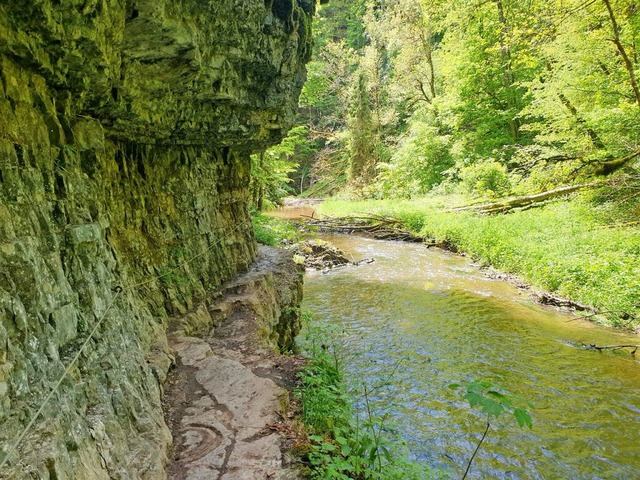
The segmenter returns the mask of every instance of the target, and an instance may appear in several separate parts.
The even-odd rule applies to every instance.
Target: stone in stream
[[[365,259],[355,262],[351,260],[340,250],[329,242],[322,240],[316,239],[314,240],[306,240],[295,244],[288,248],[295,253],[294,259],[299,258],[306,268],[312,270],[323,270],[327,271],[339,267],[351,265],[356,266],[362,263],[372,263],[373,259]]]

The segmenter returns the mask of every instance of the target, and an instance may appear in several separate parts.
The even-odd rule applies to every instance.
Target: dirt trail
[[[265,307],[265,297],[281,296],[284,289],[284,303],[297,301],[295,289],[288,285],[278,290],[277,284],[287,275],[292,275],[290,254],[274,249],[261,247],[259,259],[249,272],[224,288],[222,296],[213,304],[197,309],[174,328],[170,341],[176,355],[176,367],[170,377],[165,395],[165,415],[174,437],[173,460],[168,470],[168,478],[178,480],[230,480],[297,479],[298,475],[295,469],[287,466],[288,461],[282,450],[282,438],[274,428],[288,416],[289,392],[295,373],[296,357],[278,355],[265,339],[281,336],[273,331],[282,329],[282,325],[274,325],[282,316],[282,297]]]

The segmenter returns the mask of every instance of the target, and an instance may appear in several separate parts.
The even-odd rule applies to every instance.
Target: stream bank
[[[307,274],[304,306],[317,320],[331,324],[338,333],[328,344],[336,343],[336,351],[354,393],[373,390],[368,399],[374,406],[374,415],[387,418],[391,427],[401,433],[415,458],[422,463],[456,472],[466,464],[486,424],[485,415],[470,409],[465,400],[448,389],[450,384],[485,378],[533,403],[533,430],[519,429],[514,422],[502,418],[492,426],[487,440],[474,463],[470,478],[621,478],[633,478],[640,467],[637,445],[640,441],[636,428],[640,406],[640,367],[629,353],[598,353],[584,348],[582,344],[609,344],[631,342],[634,337],[537,304],[507,282],[486,277],[465,258],[415,244],[372,240],[356,237],[334,236],[325,238],[355,258],[376,258],[376,262],[353,269],[339,269],[326,274]],[[356,402],[361,410],[366,399]]]
[[[610,205],[596,207],[587,196],[575,196],[557,200],[542,207],[503,215],[482,215],[471,212],[452,212],[450,207],[461,200],[445,196],[428,197],[411,200],[372,200],[356,202],[328,200],[318,206],[316,214],[338,217],[361,215],[391,217],[401,222],[411,232],[426,239],[433,239],[434,245],[444,245],[455,251],[467,254],[482,265],[489,265],[499,271],[518,276],[535,290],[547,292],[554,298],[570,300],[574,304],[591,308],[598,314],[589,314],[592,321],[632,331],[640,327],[640,230],[634,226],[617,225]]]

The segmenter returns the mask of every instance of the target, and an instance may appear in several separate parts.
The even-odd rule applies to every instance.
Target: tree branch
[[[592,344],[584,344],[585,347],[591,349],[599,351],[610,350],[614,351],[624,349],[631,348],[630,354],[635,355],[637,351],[640,347],[640,345],[627,344],[617,345],[600,346]]]

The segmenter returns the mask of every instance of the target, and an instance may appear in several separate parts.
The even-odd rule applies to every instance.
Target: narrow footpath
[[[168,478],[178,480],[230,480],[297,479],[298,473],[283,450],[283,438],[278,432],[291,415],[289,408],[289,393],[295,380],[297,357],[280,355],[277,351],[290,348],[300,323],[297,307],[301,298],[302,278],[301,267],[292,262],[290,253],[268,247],[260,247],[259,258],[250,271],[223,288],[220,295],[210,304],[200,306],[173,325],[170,341],[176,356],[176,366],[169,378],[164,398],[166,420],[172,431],[174,441],[173,458],[168,470]]]

